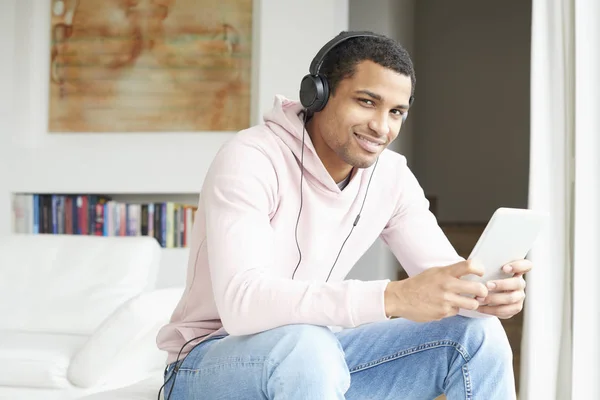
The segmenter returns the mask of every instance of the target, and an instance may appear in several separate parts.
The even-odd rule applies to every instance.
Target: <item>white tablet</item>
[[[524,259],[530,251],[543,228],[547,219],[547,214],[527,209],[500,208],[495,211],[468,258],[482,266],[485,272],[484,276],[469,275],[462,277],[465,279],[485,283],[490,280],[496,280],[510,277],[514,274],[508,274],[500,270],[504,265],[516,260]]]

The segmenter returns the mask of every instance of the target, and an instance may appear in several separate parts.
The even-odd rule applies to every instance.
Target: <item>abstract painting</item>
[[[167,132],[234,131],[247,127],[249,123],[252,46],[252,0],[50,0],[52,4],[51,13],[51,45],[49,119],[49,132]]]

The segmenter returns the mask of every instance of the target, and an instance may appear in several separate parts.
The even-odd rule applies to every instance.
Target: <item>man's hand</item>
[[[432,267],[419,274],[401,281],[389,282],[385,292],[385,306],[387,315],[393,317],[400,317],[419,322],[438,320],[458,314],[459,308],[470,310],[477,310],[480,304],[475,298],[488,298],[488,289],[482,283],[460,280],[462,276],[472,274],[482,276],[484,271],[469,260],[445,267]]]
[[[486,304],[479,307],[477,311],[487,314],[496,316],[502,319],[506,319],[510,318],[518,313],[522,310],[525,297],[525,288],[526,284],[523,275],[531,270],[534,265],[528,260],[519,260],[510,263],[502,267],[503,271],[507,273],[514,273],[513,277],[494,281],[487,282],[487,286],[489,290],[488,296],[480,300],[480,304]]]

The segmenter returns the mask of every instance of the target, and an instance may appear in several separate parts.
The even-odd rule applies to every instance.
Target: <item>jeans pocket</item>
[[[217,341],[222,339],[228,336],[228,334],[219,334],[206,339],[195,345],[191,348],[185,356],[170,364],[165,368],[165,378],[173,372],[177,373],[179,369],[186,365],[184,368],[193,368],[193,366],[199,363],[203,357],[207,346],[212,344]]]

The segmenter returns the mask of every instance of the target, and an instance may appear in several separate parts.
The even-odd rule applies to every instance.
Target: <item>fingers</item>
[[[497,293],[490,293],[481,303],[486,304],[497,306],[504,305],[509,305],[518,303],[522,303],[525,298],[525,292],[521,290],[516,291]]]
[[[449,301],[453,306],[457,313],[459,308],[470,310],[477,310],[480,305],[478,301],[472,298],[467,297],[455,294],[453,294],[449,297]]]
[[[466,275],[473,274],[481,277],[484,273],[484,270],[482,266],[472,260],[467,260],[449,266],[449,270],[451,275],[455,277],[459,278]]]
[[[458,279],[453,279],[448,285],[448,289],[454,293],[461,294],[470,295],[483,298],[487,296],[489,292],[485,285],[479,282],[476,282]]]
[[[520,277],[515,277],[487,282],[486,285],[489,291],[513,291],[524,290],[526,286],[526,282],[522,276],[518,276]]]
[[[502,269],[505,273],[524,274],[528,272],[532,269],[533,265],[532,261],[525,259],[520,260],[516,260],[510,263],[503,266]]]
[[[520,312],[521,312],[523,306],[522,302],[516,304],[493,306],[479,306],[477,311],[482,313],[495,316],[501,319],[507,319],[512,317]]]

